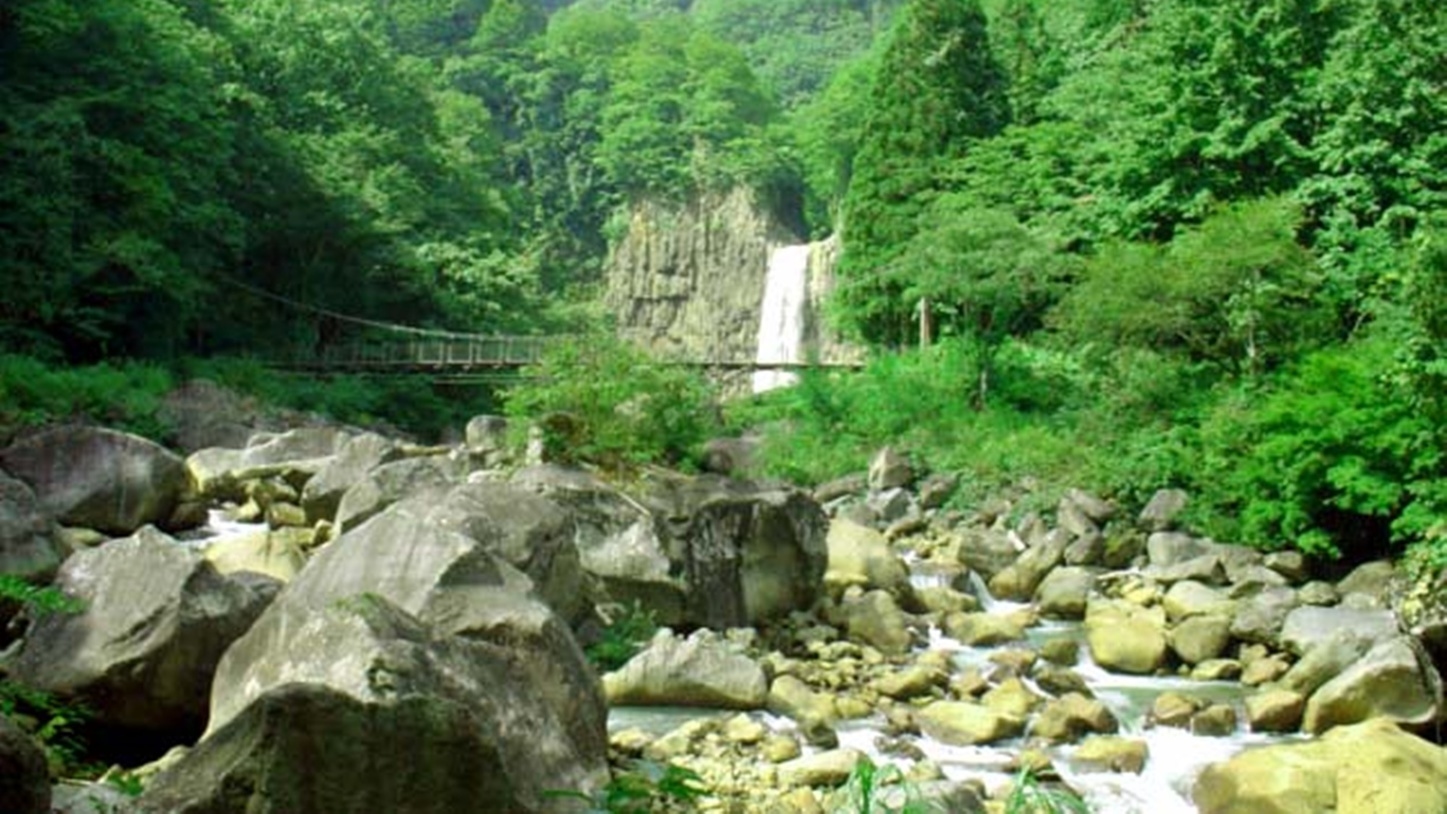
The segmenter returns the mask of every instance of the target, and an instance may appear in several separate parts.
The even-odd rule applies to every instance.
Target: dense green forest
[[[1447,564],[1447,12],[1438,0],[414,0],[15,0],[0,16],[0,348],[57,366],[127,358],[170,367],[180,358],[309,348],[345,328],[296,305],[380,321],[468,331],[543,332],[597,321],[592,299],[607,246],[630,202],[749,185],[804,235],[841,234],[844,250],[832,320],[878,355],[863,375],[808,378],[794,391],[735,410],[734,422],[786,422],[792,431],[769,455],[773,471],[808,480],[835,475],[887,440],[990,488],[1030,477],[1083,484],[1131,502],[1166,484],[1191,489],[1198,524],[1224,539],[1360,559],[1410,547],[1421,558]],[[933,321],[935,345],[913,351],[922,303]]]

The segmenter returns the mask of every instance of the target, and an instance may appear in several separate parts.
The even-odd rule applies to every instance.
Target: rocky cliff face
[[[760,314],[770,256],[774,250],[801,241],[747,190],[739,189],[727,194],[705,196],[684,206],[644,202],[634,207],[625,236],[613,248],[606,268],[605,304],[617,319],[620,334],[665,355],[692,360],[752,362],[758,351]],[[810,247],[809,304],[804,320],[806,341],[820,342],[819,306],[829,290],[836,251],[832,240]]]

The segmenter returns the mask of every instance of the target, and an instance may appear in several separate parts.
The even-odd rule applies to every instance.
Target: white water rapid
[[[802,355],[805,315],[808,298],[808,267],[811,247],[808,243],[778,247],[771,252],[760,313],[756,359],[759,364],[796,364],[803,361]],[[753,374],[752,391],[758,393],[792,384],[797,380],[796,374],[788,370],[760,369]]]

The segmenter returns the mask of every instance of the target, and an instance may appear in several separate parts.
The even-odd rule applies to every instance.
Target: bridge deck
[[[499,336],[411,337],[381,341],[365,340],[328,345],[315,355],[291,358],[280,366],[290,369],[317,373],[333,372],[391,373],[422,372],[444,374],[503,373],[540,362],[550,346],[565,339],[559,336]],[[704,359],[662,362],[668,364],[718,370],[799,370],[811,368],[854,368],[862,366],[856,362],[762,362],[750,359]]]

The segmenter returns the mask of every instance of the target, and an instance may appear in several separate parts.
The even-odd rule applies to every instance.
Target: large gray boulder
[[[47,582],[53,577],[63,558],[63,551],[55,536],[56,527],[53,518],[42,509],[32,489],[23,482],[15,479],[0,471],[0,574],[7,574],[35,582]]]
[[[763,707],[768,697],[769,685],[763,670],[755,661],[730,646],[711,631],[701,630],[683,640],[663,631],[651,641],[648,646],[616,671],[603,676],[604,691],[610,705],[655,706],[693,706],[732,709],[757,709]]]
[[[394,538],[420,526],[459,532],[483,544],[489,552],[526,574],[532,581],[537,595],[566,621],[576,624],[593,611],[592,592],[579,561],[573,518],[561,506],[546,497],[505,482],[484,481],[456,486],[441,495],[425,494],[410,498],[388,509],[385,515],[405,515],[403,522],[385,524],[394,531],[380,533]],[[357,535],[378,534],[368,523],[350,534]]]
[[[0,714],[0,810],[9,814],[51,814],[51,785],[46,757],[34,740],[5,716]]]
[[[1376,642],[1396,637],[1400,632],[1395,613],[1385,609],[1357,609],[1339,606],[1325,607],[1308,606],[1293,608],[1284,619],[1279,641],[1284,648],[1300,657],[1319,644],[1344,635],[1349,635],[1364,641]]]
[[[1288,587],[1267,587],[1252,595],[1238,601],[1236,614],[1233,618],[1231,632],[1235,638],[1245,642],[1263,644],[1273,647],[1279,646],[1279,635],[1287,615],[1299,605],[1296,592]]]
[[[138,731],[195,733],[204,724],[211,677],[224,650],[256,620],[272,594],[221,574],[197,552],[148,527],[131,537],[74,554],[60,570],[54,586],[82,603],[81,611],[41,616],[27,633],[22,648],[8,666],[17,681],[90,706],[99,724]]]
[[[295,593],[264,620],[264,627],[232,653],[214,691],[213,721],[207,735],[188,755],[153,779],[136,807],[146,813],[274,814],[390,811],[426,814],[484,810],[530,813],[578,810],[575,803],[548,797],[549,790],[596,791],[607,778],[600,730],[588,745],[570,737],[561,711],[532,674],[518,669],[517,652],[505,645],[470,635],[446,635],[373,593],[310,605]]]
[[[438,635],[462,635],[503,645],[515,658],[519,679],[528,681],[555,706],[573,741],[586,745],[585,753],[603,749],[605,712],[599,684],[566,622],[539,599],[534,581],[498,554],[508,546],[496,533],[500,527],[479,523],[465,529],[429,520],[426,496],[397,505],[319,551],[246,635],[228,650],[219,667],[211,702],[211,730],[255,697],[243,676],[256,664],[274,658],[273,648],[286,647],[287,626],[316,609],[363,594],[378,595],[432,627]]]
[[[195,810],[282,811],[313,794],[333,794],[326,804],[299,810],[356,811],[395,807],[403,811],[470,810],[458,800],[500,800],[502,810],[547,811],[540,793],[549,788],[596,788],[606,766],[606,708],[598,682],[566,624],[535,596],[533,581],[472,536],[424,520],[423,507],[404,502],[323,548],[219,663],[211,692],[211,717],[204,740],[187,763],[185,791],[156,798],[155,811],[178,800],[198,800]],[[434,738],[452,772],[424,772],[439,801],[403,800],[419,787],[385,775],[405,775],[419,758],[432,759]],[[235,808],[204,808],[226,790],[224,765],[240,787]],[[335,732],[348,741],[332,764],[326,753]],[[336,779],[347,775],[347,761],[356,777],[355,788],[336,788]],[[321,751],[286,773],[276,768],[316,749]]]
[[[1318,740],[1275,745],[1242,751],[1230,760],[1206,767],[1197,779],[1191,796],[1202,814],[1316,814],[1323,811],[1338,814],[1365,814],[1433,812],[1447,811],[1447,750],[1402,731],[1388,721],[1378,719],[1334,729]]]
[[[338,532],[344,533],[358,527],[390,506],[413,495],[449,488],[462,482],[467,475],[464,461],[445,456],[431,455],[386,462],[371,469],[343,493],[334,515],[334,525]]]
[[[375,433],[365,433],[345,440],[337,452],[306,483],[300,495],[301,505],[309,524],[334,519],[343,497],[349,489],[364,479],[376,467],[401,457],[402,451],[397,443]]]
[[[85,426],[59,426],[27,435],[0,452],[0,467],[32,487],[43,509],[65,525],[89,528],[115,535],[127,535],[148,524],[166,526],[189,485],[184,463],[180,457],[145,438],[112,430]]]
[[[658,476],[635,495],[626,493],[586,473],[541,465],[518,471],[511,482],[544,495],[572,511],[576,530],[575,540],[584,570],[597,580],[606,599],[623,604],[642,603],[662,624],[706,626],[719,629],[757,624],[811,606],[819,594],[827,562],[827,518],[815,499],[798,490],[712,476]]]
[[[1315,734],[1343,724],[1355,723],[1372,718],[1384,718],[1406,725],[1423,726],[1441,719],[1443,708],[1441,679],[1418,643],[1410,637],[1403,636],[1380,642],[1344,671],[1321,686],[1309,697],[1303,721],[1303,730]]]

